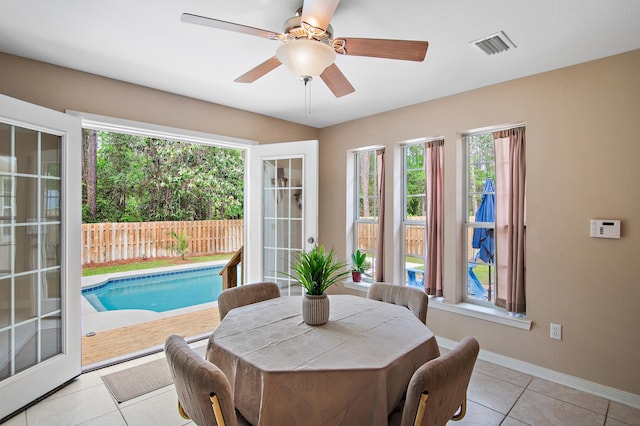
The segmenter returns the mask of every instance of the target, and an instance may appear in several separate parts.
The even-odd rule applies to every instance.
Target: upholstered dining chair
[[[181,336],[171,334],[165,341],[165,354],[174,382],[178,398],[178,411],[183,418],[190,419],[196,424],[201,426],[208,425],[228,426],[245,425],[249,424],[242,416],[237,414],[234,407],[233,396],[230,384],[223,372],[215,365],[192,350]]]
[[[468,386],[479,351],[479,345],[475,338],[466,337],[453,349],[447,353],[426,363],[414,372],[409,384],[402,413],[401,426],[437,426],[444,425],[450,420],[460,420],[466,415],[466,395]]]
[[[280,290],[277,284],[272,282],[262,282],[243,285],[222,291],[218,298],[218,306],[220,317],[221,322],[230,310],[242,306],[280,297]]]
[[[369,288],[367,298],[394,304],[405,306],[421,321],[426,324],[427,311],[429,299],[424,290],[412,287],[400,285],[380,283],[373,283]]]

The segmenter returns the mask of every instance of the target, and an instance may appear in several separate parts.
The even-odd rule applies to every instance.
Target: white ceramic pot
[[[303,321],[309,325],[321,325],[327,323],[329,318],[329,300],[326,294],[318,295],[310,295],[305,293],[302,299],[302,307]]]

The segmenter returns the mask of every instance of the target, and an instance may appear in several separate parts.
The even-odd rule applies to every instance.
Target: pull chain
[[[305,117],[307,117],[312,114],[311,113],[311,87],[309,83],[312,79],[312,77],[308,76],[303,76],[299,78],[303,81],[305,88],[305,103],[304,107],[305,111]]]

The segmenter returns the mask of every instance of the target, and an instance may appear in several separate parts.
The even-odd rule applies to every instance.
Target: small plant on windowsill
[[[361,253],[359,249],[352,253],[352,278],[353,282],[360,282],[362,278],[362,274],[367,270],[369,266],[366,260],[366,253],[362,252]]]

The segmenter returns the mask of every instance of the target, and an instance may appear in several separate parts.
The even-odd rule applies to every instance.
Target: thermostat
[[[590,237],[597,238],[609,238],[620,239],[620,220],[604,219],[592,219],[590,222]]]

